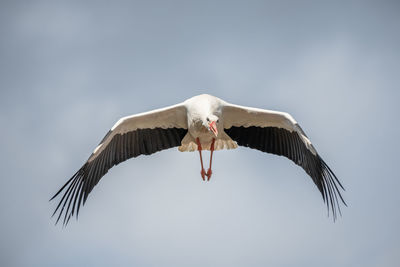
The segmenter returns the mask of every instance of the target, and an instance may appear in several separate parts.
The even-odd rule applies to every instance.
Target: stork
[[[63,223],[66,224],[75,213],[78,218],[79,209],[86,201],[90,193],[104,175],[114,166],[128,159],[142,155],[149,155],[159,151],[178,146],[178,151],[198,151],[200,158],[201,176],[204,181],[209,181],[212,175],[212,159],[214,151],[224,149],[236,149],[238,145],[286,157],[303,168],[316,185],[328,207],[332,211],[334,220],[340,208],[339,201],[346,205],[340,191],[345,189],[332,171],[319,155],[307,136],[290,114],[283,112],[247,107],[231,104],[211,95],[203,94],[189,99],[179,104],[147,112],[121,118],[105,136],[82,167],[71,177],[51,199],[61,194],[61,199],[53,214],[59,213],[56,224],[64,214]],[[202,154],[203,150],[210,150],[210,156],[209,169],[205,171]]]

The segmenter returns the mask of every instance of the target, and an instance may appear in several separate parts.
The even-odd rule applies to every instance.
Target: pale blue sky
[[[3,126],[0,136],[0,162],[2,173],[0,181],[0,266],[319,266],[400,266],[399,163],[399,148],[400,6],[396,1],[81,1],[1,1],[0,6],[0,122]],[[288,112],[301,124],[319,152],[347,188],[344,195],[349,205],[335,224],[328,217],[319,192],[304,171],[286,159],[243,148],[215,153],[212,182],[201,182],[198,153],[180,153],[175,149],[128,161],[112,169],[93,191],[78,220],[71,220],[67,228],[56,226],[50,217],[56,203],[47,201],[84,162],[107,131],[120,117],[174,104],[201,93],[208,93],[233,103]]]

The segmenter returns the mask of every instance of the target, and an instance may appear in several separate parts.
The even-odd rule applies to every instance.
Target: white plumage
[[[58,221],[64,213],[64,224],[68,223],[71,216],[78,215],[80,206],[85,203],[87,197],[93,188],[109,169],[123,161],[143,154],[147,155],[173,147],[178,147],[179,151],[199,151],[201,162],[201,173],[203,180],[209,180],[212,174],[211,167],[213,151],[223,149],[233,149],[240,145],[287,157],[306,171],[316,184],[328,206],[332,209],[334,218],[336,218],[336,210],[340,212],[339,199],[345,204],[338,187],[343,188],[339,181],[327,165],[318,154],[308,138],[294,119],[289,113],[233,105],[211,95],[203,94],[189,99],[179,104],[164,108],[121,118],[111,129],[96,148],[87,161],[58,192],[54,195],[52,199],[65,190],[62,198],[53,215],[59,210]],[[202,159],[201,150],[211,150],[210,167],[205,173]]]

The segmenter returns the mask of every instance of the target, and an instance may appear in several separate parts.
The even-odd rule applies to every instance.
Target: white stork
[[[121,118],[111,129],[96,148],[85,164],[81,167],[51,199],[53,199],[65,190],[53,216],[59,211],[57,223],[64,213],[64,224],[67,224],[69,220],[75,213],[78,218],[79,209],[86,201],[88,196],[94,187],[110,168],[130,158],[142,155],[149,155],[162,150],[178,146],[178,151],[198,151],[200,156],[202,179],[209,181],[212,174],[211,168],[213,151],[223,149],[234,149],[239,145],[278,155],[285,156],[303,168],[317,186],[329,210],[330,206],[335,220],[337,209],[340,213],[339,199],[346,205],[341,195],[339,188],[344,189],[340,182],[332,171],[319,155],[306,135],[292,116],[287,113],[247,107],[231,104],[211,95],[203,94],[189,99],[179,104],[164,108]],[[202,158],[202,150],[211,150],[209,169],[205,171]]]

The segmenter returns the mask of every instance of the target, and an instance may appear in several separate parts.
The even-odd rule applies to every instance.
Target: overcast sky
[[[0,266],[316,266],[400,266],[399,151],[400,4],[395,1],[58,1],[0,1],[0,148],[1,177],[0,182]],[[209,93],[232,103],[289,112],[301,125],[321,155],[347,188],[344,196],[349,205],[335,224],[328,216],[320,194],[305,172],[287,159],[244,148],[214,153],[213,177],[208,184],[201,181],[198,153],[181,153],[174,149],[130,160],[112,169],[93,190],[77,221],[72,219],[65,229],[50,217],[57,203],[47,201],[81,166],[111,126],[121,117],[174,104],[201,93]]]

